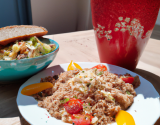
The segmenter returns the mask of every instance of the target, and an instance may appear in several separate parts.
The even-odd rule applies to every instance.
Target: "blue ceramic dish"
[[[39,38],[43,43],[47,43],[47,44],[51,43],[56,45],[56,49],[50,53],[48,53],[48,54],[33,58],[29,58],[18,60],[14,60],[8,61],[0,60],[0,81],[1,83],[6,82],[13,81],[25,78],[25,77],[29,77],[29,76],[33,75],[46,67],[54,60],[56,56],[58,51],[59,51],[59,44],[53,40],[51,39],[43,38]]]

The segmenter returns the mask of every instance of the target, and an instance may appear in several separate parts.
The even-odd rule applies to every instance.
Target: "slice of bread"
[[[1,28],[0,29],[0,45],[3,45],[4,46],[8,44],[17,40],[24,40],[33,36],[35,36],[39,37],[47,34],[48,32],[45,28],[37,26],[31,25],[16,25],[12,26],[9,26]]]

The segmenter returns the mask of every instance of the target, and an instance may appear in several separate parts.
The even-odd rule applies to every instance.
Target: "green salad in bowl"
[[[34,36],[27,40],[18,40],[14,42],[10,43],[10,45],[2,47],[0,50],[0,60],[18,60],[26,58],[32,58],[44,55],[49,53],[53,51],[54,49],[55,51],[56,45],[54,44],[49,43],[51,44],[42,43],[36,36]]]

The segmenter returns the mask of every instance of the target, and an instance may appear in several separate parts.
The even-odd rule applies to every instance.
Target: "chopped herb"
[[[83,74],[85,71],[82,71]]]
[[[95,73],[97,70],[97,68],[95,68]]]
[[[90,106],[90,103],[87,104]]]
[[[67,98],[59,101],[62,103],[65,103],[69,101],[71,99]]]
[[[104,73],[102,71],[97,74],[98,75],[102,75]]]
[[[93,79],[90,79],[91,82]]]
[[[114,101],[115,101],[115,98],[111,99]]]
[[[73,97],[77,99],[77,96],[76,95]]]
[[[130,95],[132,94],[128,91],[126,91],[126,94]]]

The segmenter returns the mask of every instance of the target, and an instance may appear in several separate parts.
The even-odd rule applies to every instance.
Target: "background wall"
[[[48,34],[53,34],[58,33],[75,31],[77,26],[77,15],[78,11],[77,9],[78,3],[77,5],[77,0],[38,0],[38,2],[37,4],[37,0],[31,0],[32,13],[32,17],[33,25],[45,26],[44,27],[49,31]]]
[[[44,27],[49,31],[48,34],[55,34],[59,33],[72,32],[82,30],[92,29],[91,17],[90,8],[90,1],[88,0],[44,0],[38,0],[38,2],[37,4],[37,0],[31,0],[32,16],[33,25],[45,26]]]
[[[37,0],[31,0],[32,14],[32,20],[34,25],[38,25],[43,26],[47,28],[49,32],[48,34],[55,34],[59,33],[72,32],[81,30],[85,30],[92,29],[91,9],[90,8],[90,0]],[[156,23],[158,25],[160,25],[160,13],[159,11],[159,16]]]

